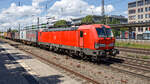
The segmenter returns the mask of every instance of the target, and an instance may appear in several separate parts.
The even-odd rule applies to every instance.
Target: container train
[[[114,56],[118,54],[119,54],[119,50],[115,49],[115,39],[112,32],[111,28],[109,26],[101,24],[93,24],[89,25],[82,25],[78,27],[62,28],[56,28],[38,29],[30,29],[20,30],[20,32],[10,33],[12,32],[5,33],[4,36],[6,38],[22,42],[26,44],[34,44],[41,47],[45,47],[49,49],[50,50],[58,52],[64,52],[68,54],[73,56],[88,57],[94,60],[99,60],[103,58],[106,58]]]

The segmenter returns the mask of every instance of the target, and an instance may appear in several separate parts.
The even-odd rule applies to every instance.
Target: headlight
[[[103,44],[99,44],[100,47],[105,47],[107,45]]]
[[[114,43],[110,43],[112,44],[109,44],[109,48],[110,47],[114,46]]]
[[[99,48],[99,44],[97,43],[95,43],[95,48]]]
[[[106,47],[106,45],[104,44],[95,43],[95,48],[104,47]]]

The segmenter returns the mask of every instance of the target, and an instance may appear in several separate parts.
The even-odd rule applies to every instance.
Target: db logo
[[[54,40],[56,40],[56,36],[54,36]]]
[[[87,35],[87,33],[84,33],[84,35]]]

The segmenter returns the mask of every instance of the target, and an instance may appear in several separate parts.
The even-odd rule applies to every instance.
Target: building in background
[[[129,2],[128,5],[128,23],[137,23],[150,22],[150,0],[137,0],[133,2]],[[150,31],[149,28],[150,27],[137,27],[134,29],[136,36],[135,34],[136,38],[135,36],[136,39],[141,39],[142,36],[145,31]]]
[[[78,24],[82,22],[83,17],[81,18],[70,19],[72,20],[72,24]]]
[[[108,17],[110,18],[109,19],[112,23],[114,19],[118,20],[120,24],[127,24],[128,23],[128,19],[124,16],[120,15],[112,15]]]
[[[127,18],[123,17],[125,16],[119,15],[110,15],[112,16],[107,16],[106,24],[107,22],[109,25],[109,22],[113,22],[117,20],[118,22],[118,24],[124,24],[128,23]],[[103,18],[102,16],[93,15],[93,21],[96,23],[100,22]],[[82,18],[78,18],[72,19],[72,24],[78,24],[82,22],[82,19],[85,17],[80,17]]]

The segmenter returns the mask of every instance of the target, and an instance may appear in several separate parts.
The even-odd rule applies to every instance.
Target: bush
[[[54,25],[54,27],[67,27],[67,21],[63,20],[61,20],[57,21]]]
[[[86,17],[82,19],[81,23],[84,24],[93,24],[94,23],[93,16],[91,15],[90,15],[86,16]]]

